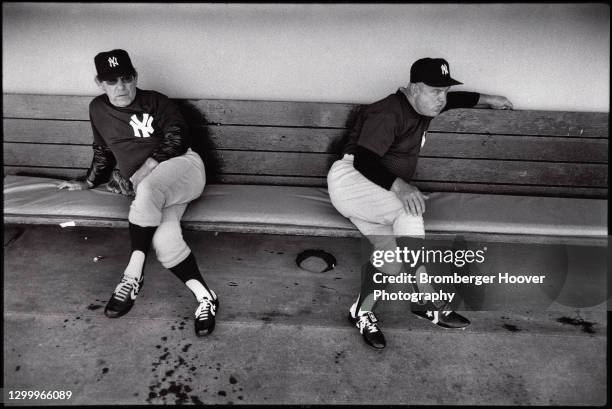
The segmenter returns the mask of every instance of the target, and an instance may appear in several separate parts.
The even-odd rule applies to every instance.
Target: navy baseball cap
[[[121,49],[116,49],[105,52],[101,52],[95,56],[94,60],[97,72],[98,79],[102,81],[114,79],[126,75],[135,75],[136,71],[127,52]]]
[[[450,70],[448,62],[444,59],[440,58],[423,58],[414,62],[411,68],[410,75],[410,82],[413,83],[422,82],[429,86],[438,87],[445,87],[463,84],[450,77]]]

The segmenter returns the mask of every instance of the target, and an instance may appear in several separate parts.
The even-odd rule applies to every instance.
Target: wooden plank
[[[603,138],[608,138],[608,123],[609,113],[603,112],[586,112],[507,110],[475,109],[458,109],[448,111],[434,119],[430,125],[429,131],[520,135],[565,136]]]
[[[422,157],[419,161],[415,179],[433,181],[523,184],[527,185],[534,184],[560,186],[607,187],[607,165],[513,161],[478,160],[435,158]],[[324,177],[336,157],[328,154],[285,153],[281,156],[276,152],[218,151],[221,173],[256,174],[294,176]]]
[[[80,168],[89,168],[93,155],[92,146],[72,145],[30,144],[12,143],[4,143],[4,164],[11,166],[61,167]]]
[[[274,101],[225,100],[187,100],[180,105],[186,110],[185,103],[203,114],[208,123],[218,124],[277,126],[314,127],[346,128],[348,123],[353,120],[359,106],[354,104],[307,102]]]
[[[608,139],[598,138],[550,137],[507,135],[494,135],[447,133],[427,133],[427,141],[421,152],[421,156],[430,156],[456,158],[473,158],[596,163],[608,163]],[[338,130],[270,127],[230,126],[208,126],[212,145],[217,149],[277,151],[288,152],[338,153],[342,151],[347,136],[346,131]]]
[[[54,178],[59,179],[73,179],[85,175],[88,169],[86,168],[67,168],[45,167],[32,167],[10,166],[4,166],[4,171],[5,175],[9,174],[12,175],[33,176]]]
[[[294,225],[280,225],[257,223],[208,222],[203,221],[195,222],[182,222],[182,224],[187,230],[204,231],[218,231],[236,233],[275,234],[286,235],[309,236],[342,237],[361,237],[357,229],[321,227]]]
[[[272,185],[295,186],[326,187],[326,177],[301,177],[279,176],[251,175],[221,174],[216,175],[207,175],[207,183],[240,184]],[[88,168],[75,168],[41,167],[16,166],[5,165],[4,168],[5,175],[41,176],[62,179],[72,179],[86,174]]]
[[[268,185],[302,186],[319,187],[327,187],[326,177],[310,177],[288,176],[260,175],[228,174],[219,174],[211,176],[211,182],[227,184],[245,184]]]
[[[414,180],[415,185],[425,192],[454,192],[496,194],[525,195],[560,197],[608,198],[608,188],[590,188],[555,186],[527,185],[509,185],[490,183],[460,183],[437,182]],[[327,188],[326,177],[296,177],[253,175],[221,174],[214,179],[215,183],[273,185],[306,186]]]
[[[346,131],[339,129],[288,128],[284,127],[224,126],[210,125],[208,128],[211,140],[216,149],[249,150],[297,152],[335,153],[342,151]]]
[[[608,163],[608,139],[599,138],[545,137],[440,133],[428,132],[427,141],[420,155],[427,157],[472,158],[572,162],[597,163]],[[254,150],[268,151],[333,153],[342,151],[347,131],[335,129],[235,126],[218,126],[212,125],[207,127],[207,135],[200,133],[195,135],[195,138],[209,139],[205,144],[209,149]],[[4,119],[3,124],[5,142],[58,143],[81,144],[90,145],[92,140],[89,122],[82,121],[14,119]]]
[[[266,174],[273,175],[319,177],[324,177],[337,155],[327,154],[292,153],[261,152],[239,151],[225,151],[208,151],[205,160],[208,169],[219,169],[220,173]],[[4,165],[26,167],[59,167],[86,168],[90,166],[93,154],[91,147],[86,145],[25,144],[21,143],[4,143]]]
[[[304,236],[335,237],[346,237],[361,238],[361,233],[356,229],[323,228],[294,225],[244,224],[201,221],[203,222],[182,222],[182,226],[187,230],[240,233],[251,234],[270,234]],[[594,236],[576,237],[533,235],[500,234],[488,233],[460,232],[449,234],[448,232],[428,231],[427,238],[434,240],[443,240],[448,241],[460,236],[467,241],[474,242],[530,243],[537,244],[555,244],[578,245],[607,246],[607,237]],[[115,228],[128,228],[128,220],[93,218],[79,216],[73,217],[63,217],[40,215],[25,216],[21,215],[4,214],[4,225],[37,224],[57,224],[67,221],[74,221],[77,226]]]
[[[413,183],[424,192],[454,192],[473,193],[494,194],[525,195],[559,197],[576,197],[604,199],[608,197],[608,188],[590,188],[555,186],[500,184],[490,183],[464,183],[458,182],[450,183],[413,180]],[[275,185],[304,186],[327,188],[326,177],[297,177],[254,175],[222,174],[211,177],[210,183],[240,184]]]
[[[432,121],[430,131],[495,134],[590,137],[595,138],[608,138],[608,113],[598,112],[534,111],[519,110],[513,111],[482,109],[460,109],[446,112]],[[350,128],[361,105],[305,102],[249,101],[223,100],[190,100],[185,102],[206,118],[209,123],[222,124],[275,126],[322,127]]]
[[[523,110],[506,111],[483,109],[460,109],[446,112],[433,120],[430,131],[496,134],[566,136],[608,138],[608,112],[527,111]],[[204,119],[210,123],[243,125],[317,127],[345,128],[354,122],[355,115],[362,105],[354,104],[309,102],[201,99],[177,99],[187,117],[195,117],[199,123]],[[88,120],[88,104],[94,96],[4,94],[4,117],[19,118]]]
[[[605,247],[608,243],[607,236],[585,236],[577,237],[561,236],[539,235],[527,235],[509,234],[487,233],[461,232],[457,232],[450,234],[446,232],[432,231],[427,232],[427,238],[435,240],[451,240],[460,237],[469,242],[490,242],[513,243],[546,244],[583,245]]]
[[[530,185],[483,183],[447,182],[438,182],[414,180],[412,182],[424,192],[453,192],[472,193],[539,196],[595,198],[606,199],[608,195],[608,188],[587,188],[579,187]],[[210,183],[240,184],[275,185],[304,186],[327,188],[326,178],[287,177],[283,176],[261,175],[221,174],[212,178]]]
[[[94,96],[49,95],[19,94],[3,94],[3,117],[8,118],[26,118],[49,119],[84,120],[89,120],[88,106]]]
[[[276,152],[260,152],[238,151],[221,150],[215,152],[215,156],[219,164],[220,173],[277,175],[290,176],[325,177],[329,169],[338,156],[334,154],[302,153],[286,152],[281,154]]]
[[[426,142],[420,153],[422,157],[472,158],[489,159],[519,160],[594,163],[608,163],[608,140],[601,138],[552,137],[534,136],[504,135],[488,135],[449,133],[433,133],[427,132]]]
[[[436,156],[441,157],[547,161],[597,163],[608,163],[608,140],[601,138],[552,137],[508,135],[494,135],[447,133],[428,133],[426,144],[421,152],[421,156]],[[208,127],[212,144],[217,149],[295,152],[340,153],[347,138],[346,131],[338,130],[271,127],[227,126],[213,126]]]
[[[532,185],[594,187],[607,187],[608,176],[607,171],[607,165],[516,161],[486,160],[453,159],[437,158],[420,158],[418,166],[414,176],[415,180],[430,181],[485,183]]]
[[[579,187],[557,186],[528,185],[512,184],[478,183],[466,183],[436,182],[415,180],[411,182],[424,192],[452,192],[471,193],[494,194],[535,196],[591,198],[606,199],[608,196],[608,188],[585,188]]]
[[[89,121],[42,120],[24,119],[3,119],[4,142],[54,143],[61,144],[81,144],[90,145],[93,141],[92,130]]]
[[[206,146],[218,149],[279,151],[336,152],[341,151],[345,130],[321,128],[322,129],[304,128],[241,126],[223,126],[209,125],[191,132],[195,139],[208,139]],[[44,120],[36,119],[19,119],[9,118],[3,120],[4,142],[78,144],[91,145],[93,138],[89,121]]]
[[[176,99],[188,118],[193,115],[212,123],[257,125],[280,126],[295,126],[345,128],[347,120],[356,107],[354,104],[303,102],[261,101],[204,99]],[[90,102],[95,96],[36,95],[31,94],[3,94],[4,100],[4,106],[3,117],[10,118],[60,119],[77,120],[89,120],[88,107]]]
[[[104,219],[100,218],[77,216],[64,216],[42,215],[21,215],[6,213],[4,215],[4,224],[41,224],[45,225],[54,224],[58,224],[69,221],[74,221],[77,226],[114,228],[128,228],[128,220],[123,220],[110,218]]]
[[[337,228],[310,226],[252,223],[212,222],[202,221],[181,222],[182,226],[189,230],[202,231],[216,231],[242,233],[317,236],[336,237],[359,237],[359,231],[355,228]],[[57,224],[68,221],[74,221],[77,226],[115,228],[128,228],[128,219],[103,218],[90,216],[73,215],[60,216],[50,215],[24,215],[4,213],[4,224]]]
[[[511,184],[561,186],[592,187],[603,188],[608,186],[607,165],[599,164],[577,164],[569,163],[466,159],[454,159],[421,157],[414,179],[427,181]],[[258,152],[221,150],[206,153],[205,162],[209,173],[223,173],[311,177],[325,177],[332,163],[337,159],[337,155],[330,154],[285,152],[281,154],[277,152]],[[79,145],[60,145],[4,143],[4,164],[12,166],[30,166],[88,168],[91,162],[92,154],[91,147]]]
[[[219,169],[219,173],[265,174],[288,176],[313,176],[324,177],[328,169],[336,158],[336,155],[326,154],[286,153],[282,155],[272,152],[223,151],[208,152],[207,169]],[[93,154],[91,146],[82,145],[25,144],[20,143],[4,143],[4,166],[29,167],[57,167],[86,168],[90,166]]]

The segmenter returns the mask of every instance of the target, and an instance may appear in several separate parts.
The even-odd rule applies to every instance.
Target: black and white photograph
[[[494,406],[608,406],[608,182],[610,74],[610,4],[596,3],[173,3],[2,2],[3,211],[3,405],[10,406],[289,405]]]

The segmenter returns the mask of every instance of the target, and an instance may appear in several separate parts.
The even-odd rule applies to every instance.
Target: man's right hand
[[[414,186],[407,183],[399,177],[395,179],[395,180],[390,190],[396,194],[404,206],[406,212],[413,216],[421,216],[425,211],[425,201],[428,197],[420,192],[420,190]]]
[[[87,182],[85,181],[73,180],[69,180],[71,181],[65,181],[61,183],[58,185],[58,189],[79,190],[86,190],[90,188]]]
[[[132,186],[131,182],[122,177],[118,170],[114,170],[109,180],[106,185],[106,189],[114,193],[121,194],[128,196],[136,196]]]

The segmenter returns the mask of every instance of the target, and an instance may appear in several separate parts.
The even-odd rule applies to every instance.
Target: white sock
[[[366,297],[361,304],[360,308],[359,309],[358,315],[360,315],[365,312],[372,311],[375,303],[374,297],[373,293],[369,293]]]
[[[356,317],[366,312],[371,312],[374,303],[373,300],[373,294],[369,294],[366,298],[362,304],[358,311],[357,310],[357,304],[359,301],[359,297],[351,307],[350,310],[352,316]],[[368,306],[370,306],[370,309],[368,309]]]
[[[128,264],[125,269],[124,274],[125,275],[132,277],[138,280],[141,278],[143,268],[145,260],[145,255],[141,250],[136,250],[132,252],[132,253]]]
[[[208,298],[212,300],[213,298],[212,294],[208,291],[200,281],[194,279],[190,279],[185,282],[186,286],[192,291],[198,302],[201,302],[204,298]]]

